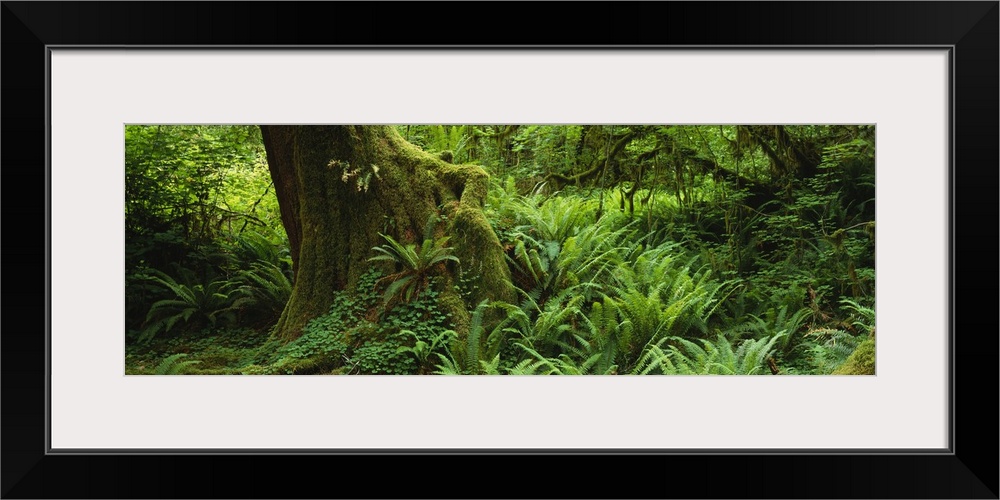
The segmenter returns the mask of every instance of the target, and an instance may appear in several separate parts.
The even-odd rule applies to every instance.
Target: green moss
[[[488,193],[489,183],[489,176],[481,167],[472,167],[466,170],[467,179],[461,199],[462,203],[467,206],[482,209]]]
[[[458,334],[460,338],[464,338],[468,334],[470,326],[470,316],[465,303],[459,293],[455,291],[453,287],[449,286],[442,292],[438,298],[438,303],[441,308],[449,317],[451,321],[453,330]]]
[[[851,355],[846,359],[844,363],[835,369],[832,373],[836,375],[875,375],[875,341],[874,337],[870,337],[860,343]]]
[[[277,364],[271,367],[274,373],[281,374],[293,374],[297,375],[306,374],[317,374],[328,373],[340,364],[340,360],[337,356],[328,354],[321,354],[302,359],[286,358],[286,362]]]
[[[237,366],[250,355],[252,357],[252,350],[247,351],[219,346],[213,346],[208,349],[194,358],[201,362],[199,367],[204,369],[223,368],[233,366]]]
[[[402,244],[417,243],[422,239],[425,223],[433,216],[439,216],[438,207],[444,207],[451,225],[438,230],[450,235],[464,275],[480,276],[479,294],[470,298],[477,303],[485,298],[512,301],[515,297],[501,245],[482,211],[490,178],[481,167],[472,165],[453,165],[406,142],[393,127],[371,126],[309,127],[295,128],[295,147],[283,153],[294,157],[299,204],[295,208],[302,230],[302,239],[296,262],[297,272],[292,294],[275,330],[275,336],[287,342],[298,338],[309,320],[325,313],[337,291],[354,287],[368,267],[367,259],[372,256],[372,248],[382,244],[378,233],[389,234]],[[453,304],[450,312],[457,316],[458,306]],[[449,281],[457,281],[457,276],[448,276]]]
[[[460,260],[463,278],[475,277],[475,286],[468,298],[467,306],[472,307],[485,299],[513,302],[515,296],[509,269],[506,264],[502,247],[485,216],[481,210],[465,207],[464,202],[453,218],[451,232],[454,236],[452,242],[455,246],[455,254]]]
[[[195,375],[226,375],[239,374],[239,370],[232,368],[210,368],[206,369],[194,367],[185,370],[184,374]]]
[[[340,360],[337,356],[328,354],[320,354],[305,358],[284,358],[280,361],[272,365],[263,365],[253,364],[238,368],[227,369],[225,373],[249,375],[290,375],[323,374],[330,373],[339,366]]]
[[[267,367],[255,364],[246,366],[240,369],[240,373],[244,375],[264,375],[268,374]]]
[[[489,187],[489,175],[483,168],[475,165],[454,165],[442,163],[436,166],[442,183],[450,189],[454,199],[459,199],[465,206],[482,209]]]

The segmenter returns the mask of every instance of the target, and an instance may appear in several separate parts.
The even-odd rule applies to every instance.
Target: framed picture
[[[391,466],[399,485],[368,485],[379,496],[408,496],[429,477],[483,472],[473,455],[505,456],[532,471],[549,455],[608,463],[605,481],[567,479],[535,497],[580,490],[601,496],[782,497],[998,497],[996,461],[996,447],[995,420],[996,320],[976,311],[972,297],[996,298],[996,287],[971,275],[994,276],[995,252],[976,260],[973,249],[995,248],[997,137],[997,2],[573,5],[574,15],[606,27],[607,38],[576,39],[575,29],[531,9],[502,11],[490,25],[563,34],[572,46],[475,35],[461,45],[444,44],[421,29],[389,27],[422,19],[436,25],[474,26],[483,19],[425,4],[112,4],[4,2],[5,160],[11,185],[45,186],[44,207],[36,194],[8,209],[18,235],[47,230],[40,251],[16,254],[21,266],[46,269],[39,291],[9,298],[9,316],[44,318],[4,335],[4,496],[239,496],[296,497],[309,494],[287,481],[308,460],[346,470]],[[599,123],[622,124],[874,124],[877,141],[877,374],[865,377],[141,377],[126,376],[123,358],[122,228],[124,124],[202,124]],[[525,484],[499,476],[489,495],[524,496]],[[360,496],[373,492],[362,485],[335,485],[330,496]]]

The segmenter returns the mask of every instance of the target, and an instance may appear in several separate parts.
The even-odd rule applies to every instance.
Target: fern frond
[[[669,375],[678,373],[678,369],[671,359],[671,354],[663,351],[659,344],[654,344],[647,347],[639,358],[631,373],[639,375],[645,375],[656,372]]]
[[[464,361],[466,370],[476,372],[479,370],[480,352],[480,338],[483,331],[482,320],[483,322],[483,314],[489,303],[488,298],[478,304],[470,318],[469,334],[466,340],[466,356]]]
[[[536,375],[538,369],[541,365],[541,363],[533,359],[524,359],[511,368],[507,369],[508,375]]]
[[[479,361],[482,373],[488,375],[498,375],[499,373],[498,369],[500,361],[500,355],[498,354],[489,362],[482,360]]]
[[[439,353],[435,353],[441,360],[443,364],[435,365],[438,370],[433,373],[435,374],[444,375],[460,375],[464,373],[462,371],[454,360]]]
[[[179,361],[188,355],[185,353],[179,353],[166,357],[154,370],[154,375],[168,375],[183,374],[188,367],[201,363],[197,360]]]

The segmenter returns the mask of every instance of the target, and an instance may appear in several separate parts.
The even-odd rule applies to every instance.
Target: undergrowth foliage
[[[370,375],[387,374],[399,375],[427,373],[432,370],[434,361],[432,354],[444,351],[445,345],[451,337],[450,320],[438,305],[439,291],[431,288],[409,302],[397,302],[381,316],[377,315],[384,305],[375,285],[384,278],[376,269],[370,269],[361,279],[355,290],[338,293],[328,312],[310,321],[300,337],[286,344],[262,348],[255,364],[242,372],[246,374],[292,374],[315,373],[360,374]],[[430,279],[430,286],[436,282]]]

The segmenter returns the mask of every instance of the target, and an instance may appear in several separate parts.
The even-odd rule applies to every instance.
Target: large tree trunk
[[[372,265],[367,260],[374,255],[372,248],[386,243],[377,233],[390,234],[402,243],[419,243],[429,216],[446,215],[448,222],[437,231],[450,235],[463,279],[477,282],[469,301],[476,303],[484,299],[513,300],[514,294],[501,246],[482,210],[488,186],[488,174],[478,166],[449,164],[406,142],[391,126],[260,126],[283,221],[288,234],[294,270],[294,287],[274,334],[285,340],[297,338],[309,320],[328,311],[336,291],[354,287],[362,274]],[[461,334],[468,326],[468,304],[464,303],[452,285],[458,283],[457,269],[447,270],[440,300]]]

